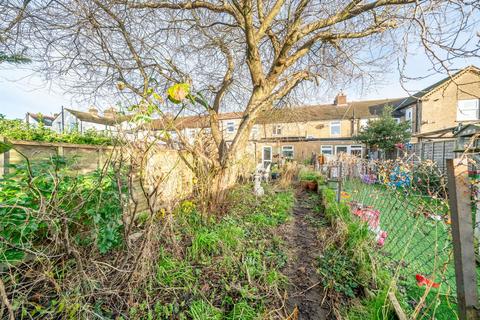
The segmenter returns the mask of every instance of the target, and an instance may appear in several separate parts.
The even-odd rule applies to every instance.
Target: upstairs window
[[[273,135],[281,135],[282,133],[282,129],[281,125],[274,125],[273,128]]]
[[[412,108],[408,108],[407,110],[406,108],[405,115],[405,119],[406,121],[410,121],[411,122],[413,118],[413,110]]]
[[[478,120],[479,118],[479,100],[477,99],[473,99],[469,100],[460,100],[458,101],[457,112],[457,121],[461,121]]]
[[[230,121],[226,123],[226,129],[227,133],[231,133],[235,132],[235,123],[236,122]]]
[[[369,119],[360,119],[359,124],[360,130],[367,128],[368,126]]]
[[[259,130],[259,129],[258,125],[254,125],[251,132],[253,136],[256,136],[258,134]]]
[[[330,135],[334,136],[335,135],[340,135],[341,131],[341,122],[339,121],[331,121],[330,124]]]
[[[293,146],[289,145],[285,145],[287,146],[282,146],[282,153],[283,157],[290,159],[293,159],[294,155],[294,150]]]

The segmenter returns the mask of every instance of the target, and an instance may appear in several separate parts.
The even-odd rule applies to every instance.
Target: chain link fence
[[[394,160],[380,160],[372,161],[344,155],[318,168],[331,180],[331,186],[337,190],[339,201],[344,201],[350,206],[352,214],[358,217],[359,223],[367,223],[376,243],[372,252],[382,269],[389,272],[393,279],[404,304],[412,318],[421,319],[457,319],[458,314],[455,267],[451,218],[446,177],[443,165],[439,168],[433,160],[421,160],[413,154],[409,154],[406,158]],[[470,165],[467,195],[462,193],[461,197],[466,197],[471,205],[472,220],[477,223],[480,218],[475,212],[480,210],[480,171],[475,158],[471,156],[468,160]],[[475,243],[476,247],[480,238],[480,224],[476,223],[474,227],[476,238]],[[474,271],[477,276],[480,270],[477,266]]]

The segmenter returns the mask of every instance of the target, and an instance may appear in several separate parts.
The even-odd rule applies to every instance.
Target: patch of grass
[[[228,320],[252,320],[257,318],[257,314],[256,310],[252,307],[245,301],[241,301],[235,304],[234,305],[233,310],[227,315],[225,319]]]
[[[222,312],[217,308],[216,308],[207,302],[203,300],[196,300],[191,303],[189,311],[189,314],[193,320],[204,320],[209,319],[214,320],[218,320],[222,319]]]
[[[387,288],[385,288],[377,292],[373,297],[364,299],[361,302],[350,307],[347,313],[346,318],[349,320],[393,320],[397,319],[392,308],[390,304],[387,300]]]
[[[194,272],[192,266],[188,264],[184,261],[180,261],[174,258],[162,253],[159,261],[157,265],[156,278],[157,282],[161,285],[165,287],[171,286],[180,287],[193,287],[196,280]]]
[[[286,287],[287,280],[280,270],[286,262],[286,255],[283,251],[283,242],[274,233],[276,227],[288,220],[294,202],[293,191],[276,192],[267,186],[265,197],[257,198],[252,194],[250,186],[241,186],[231,194],[243,197],[233,199],[229,211],[224,216],[209,218],[203,216],[190,204],[180,206],[175,213],[172,231],[171,240],[166,240],[156,267],[156,283],[149,292],[149,297],[155,296],[157,301],[153,306],[147,303],[147,307],[142,309],[139,304],[135,310],[135,319],[164,319],[168,318],[181,319],[261,319],[268,305],[276,299],[276,290]],[[186,247],[183,253],[175,250],[174,242],[177,247]]]

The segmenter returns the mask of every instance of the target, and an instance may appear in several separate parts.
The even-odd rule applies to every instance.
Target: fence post
[[[468,174],[468,166],[459,159],[447,159],[448,192],[451,215],[451,221],[453,244],[457,295],[459,314],[459,318],[469,320],[478,319],[477,308],[478,303],[477,290],[476,265],[473,239],[472,210]]]
[[[2,169],[0,172],[0,177],[4,177],[3,176],[8,174],[9,173],[10,155],[10,151],[6,151],[6,152],[0,154],[0,164],[2,165]],[[5,137],[0,136],[0,141],[5,143],[7,142],[5,138]]]

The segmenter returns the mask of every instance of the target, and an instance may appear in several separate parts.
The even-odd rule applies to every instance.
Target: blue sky
[[[28,65],[20,66],[9,66],[3,65],[0,69],[0,114],[4,114],[9,118],[23,118],[26,112],[40,112],[44,114],[52,114],[60,111],[62,105],[73,109],[86,110],[89,105],[85,102],[76,102],[69,94],[64,94],[55,81],[46,83],[40,74],[36,74],[28,69]],[[406,81],[405,85],[408,92],[401,86],[396,64],[391,68],[391,72],[384,75],[379,84],[362,91],[352,88],[345,88],[344,92],[347,94],[348,100],[358,100],[390,98],[402,97],[415,92],[443,78],[445,74],[432,74],[430,62],[421,54],[414,56],[410,56],[407,65],[407,77],[421,77],[430,75],[427,79]],[[456,69],[471,65],[480,66],[480,58],[458,60],[455,65]],[[331,97],[323,99],[319,97],[320,102],[330,103]]]

